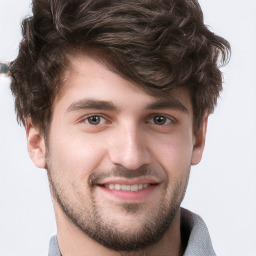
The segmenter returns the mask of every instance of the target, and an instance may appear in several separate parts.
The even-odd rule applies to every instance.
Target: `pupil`
[[[92,116],[91,118],[90,116],[88,122],[93,125],[96,125],[100,123],[100,119],[99,116]]]
[[[158,116],[154,117],[154,122],[159,125],[162,125],[166,123],[166,118],[162,116]]]

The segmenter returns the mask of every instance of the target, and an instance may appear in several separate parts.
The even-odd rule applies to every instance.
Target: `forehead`
[[[190,93],[185,87],[181,87],[170,90],[162,90],[155,88],[149,88],[145,86],[137,84],[123,77],[112,69],[112,67],[105,62],[102,62],[101,60],[79,54],[75,54],[70,59],[69,69],[64,72],[61,86],[61,90],[54,102],[55,103],[64,99],[75,102],[85,97],[88,98],[96,98],[100,100],[114,100],[117,102],[130,104],[137,103],[149,103],[155,101],[159,101],[163,102],[172,101],[173,103],[177,100],[187,105],[188,109],[191,109],[191,104]]]

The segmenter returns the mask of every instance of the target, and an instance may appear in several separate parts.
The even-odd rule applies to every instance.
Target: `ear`
[[[196,165],[201,161],[205,144],[206,135],[208,120],[208,116],[207,114],[204,118],[203,123],[196,133],[195,133],[192,157],[191,165]]]
[[[45,144],[45,140],[38,127],[34,126],[32,122],[31,118],[27,118],[25,128],[26,126],[27,145],[27,149],[30,157],[34,164],[39,168],[46,168],[46,162],[45,157],[46,149]]]

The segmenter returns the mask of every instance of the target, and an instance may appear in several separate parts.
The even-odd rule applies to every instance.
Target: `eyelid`
[[[177,123],[177,120],[175,118],[168,115],[166,114],[157,113],[150,115],[151,116],[147,119],[149,120],[153,119],[153,118],[158,116],[161,117],[165,117],[165,118],[170,120],[170,123],[169,124],[173,124]],[[148,123],[151,123],[156,125],[158,124],[153,123],[155,122],[149,122],[148,120]],[[167,124],[163,124],[165,125],[158,125],[160,126],[169,125]]]
[[[111,122],[109,116],[108,118],[105,114],[99,113],[91,113],[93,114],[89,114],[85,115],[78,119],[77,123],[83,123],[91,117],[96,116],[97,116],[104,119],[105,120],[104,124],[109,123]],[[162,116],[165,117],[165,118],[170,120],[170,124],[174,124],[177,123],[177,120],[173,117],[167,114],[155,113],[150,115],[146,122],[154,124],[153,122],[149,122],[150,119],[151,121],[154,117],[158,116]],[[86,123],[88,123],[87,121]],[[155,125],[157,125],[156,123]]]
[[[93,114],[84,115],[83,117],[79,118],[78,123],[84,123],[86,122],[88,125],[89,123],[85,121],[89,119],[88,118],[92,117],[97,116],[105,120],[104,124],[107,123],[108,123],[108,119],[105,114],[91,113]]]

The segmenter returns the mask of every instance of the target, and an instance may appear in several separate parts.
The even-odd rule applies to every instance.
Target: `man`
[[[206,226],[200,217],[180,207],[187,185],[191,166],[200,163],[204,146],[208,115],[212,113],[222,86],[222,79],[218,61],[226,62],[230,48],[228,42],[210,32],[203,23],[203,16],[197,0],[135,0],[75,0],[71,1],[55,0],[34,0],[32,6],[33,16],[23,20],[23,36],[18,57],[10,64],[11,87],[19,120],[25,125],[27,137],[29,155],[36,166],[47,170],[57,223],[57,235],[51,238],[49,255],[77,256],[84,255],[174,255],[215,255]]]

